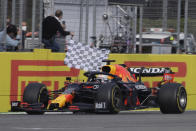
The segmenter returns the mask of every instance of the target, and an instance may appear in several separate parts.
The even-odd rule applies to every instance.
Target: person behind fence
[[[21,25],[22,25],[22,31],[21,29],[22,35],[21,39],[22,38],[21,48],[24,49],[25,47],[25,42],[27,31],[27,22],[25,21],[23,21]]]
[[[55,12],[55,16],[49,16],[44,19],[42,25],[42,41],[44,44],[44,48],[48,49],[52,49],[52,52],[58,52],[60,49],[59,44],[56,42],[55,37],[58,31],[61,35],[65,36],[70,35],[74,35],[74,33],[69,31],[64,31],[64,30],[61,24],[60,20],[61,20],[63,16],[63,12],[60,10],[58,10]]]
[[[14,48],[18,46],[19,42],[20,41],[16,40],[17,38],[18,30],[16,26],[11,24],[10,23],[7,27],[7,30],[5,39],[5,43],[3,43],[4,37],[4,31],[1,31],[0,34],[0,44],[1,42],[0,46],[0,50],[3,51],[7,50],[11,48]]]

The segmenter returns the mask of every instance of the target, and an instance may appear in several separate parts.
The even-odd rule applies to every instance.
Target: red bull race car
[[[179,83],[174,83],[174,74],[170,68],[129,68],[122,64],[118,64],[110,65],[110,62],[115,62],[112,60],[105,60],[108,64],[101,67],[101,71],[93,71],[85,72],[83,75],[87,77],[87,81],[79,83],[80,82],[67,82],[65,86],[61,89],[52,91],[48,91],[46,85],[39,83],[31,83],[27,85],[24,91],[23,96],[23,101],[11,101],[11,111],[16,112],[22,111],[31,114],[44,114],[44,112],[64,112],[68,111],[74,112],[103,113],[116,114],[121,111],[128,110],[135,110],[149,108],[160,108],[160,111],[165,114],[178,113],[184,113],[187,103],[187,94],[185,89],[183,85]],[[163,76],[163,79],[158,83],[156,87],[147,87],[142,81],[142,77],[153,77],[156,76]]]

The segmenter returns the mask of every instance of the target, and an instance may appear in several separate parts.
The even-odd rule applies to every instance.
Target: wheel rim
[[[40,96],[40,102],[44,104],[45,108],[47,107],[48,103],[48,92],[45,88],[41,93]]]
[[[186,93],[186,92],[183,88],[180,92],[179,97],[179,103],[182,108],[186,107],[187,100]]]
[[[120,108],[121,98],[120,91],[117,89],[114,90],[113,99],[113,105],[117,108],[119,109]]]

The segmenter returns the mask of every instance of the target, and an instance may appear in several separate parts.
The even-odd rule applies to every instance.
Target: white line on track
[[[79,127],[72,127],[58,128],[27,128],[19,127],[15,127],[12,129],[19,130],[26,130],[24,131],[29,130],[67,130],[65,129],[73,130],[77,130],[81,128]],[[84,130],[84,128],[89,129],[93,129],[91,130],[96,129],[104,129],[104,127],[83,127]]]

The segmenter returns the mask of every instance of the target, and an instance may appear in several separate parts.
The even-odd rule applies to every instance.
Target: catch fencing
[[[102,48],[109,48],[115,53],[146,53],[142,49],[144,33],[152,29],[160,30],[164,32],[170,31],[174,37],[174,42],[170,46],[176,49],[175,53],[180,53],[189,52],[194,53],[196,49],[195,49],[196,23],[196,0],[139,0],[143,3],[138,3],[132,0],[132,3],[122,0],[118,4],[119,0],[27,0],[0,0],[0,29],[5,31],[6,22],[9,18],[11,23],[17,25],[19,29],[22,29],[22,23],[24,20],[27,24],[27,31],[33,33],[25,39],[24,45],[20,46],[19,50],[30,50],[34,48],[43,48],[43,44],[41,43],[42,33],[42,24],[43,16],[54,15],[55,9],[62,9],[64,14],[63,17],[66,24],[66,29],[75,32],[74,40]],[[65,42],[65,38],[58,39],[63,46],[60,47],[64,48],[64,44],[71,38],[67,37]],[[161,50],[163,46],[158,44],[155,46],[160,46]],[[5,45],[5,40],[0,42]],[[156,53],[161,53],[160,50]],[[64,49],[60,50],[64,52]],[[21,39],[20,38],[22,44],[22,37]]]

